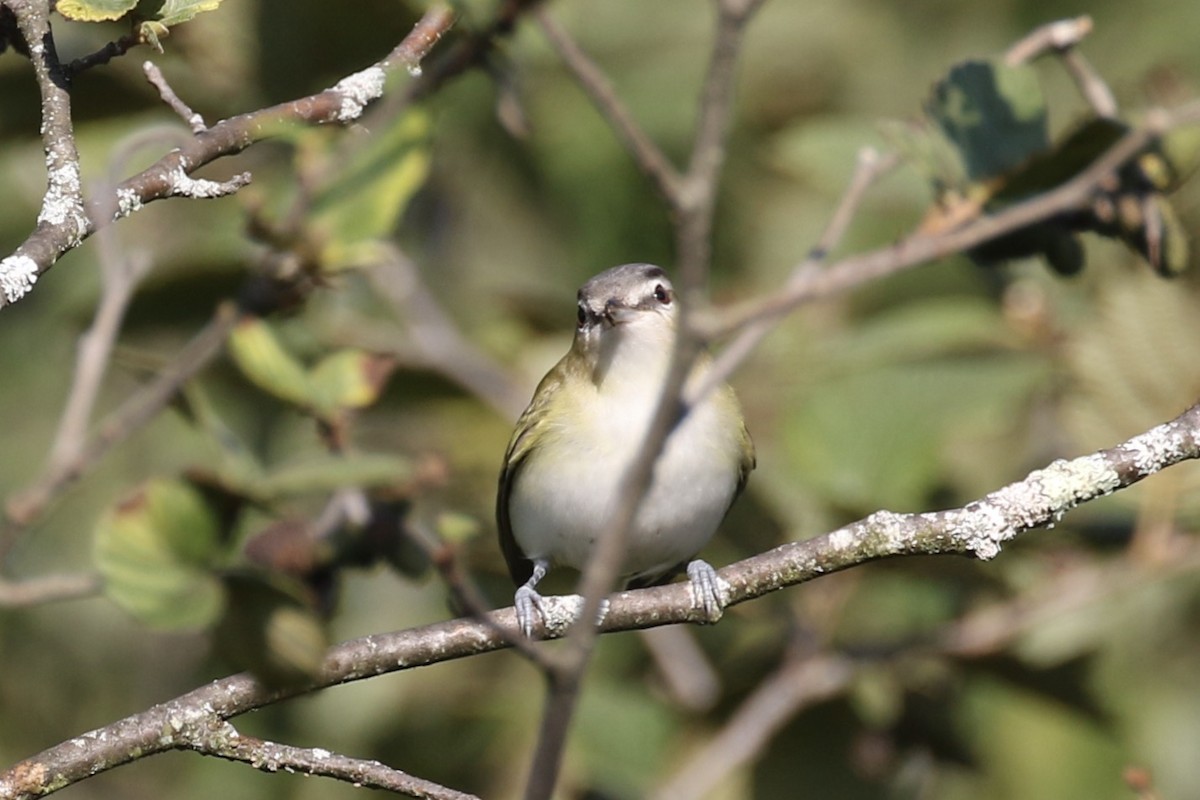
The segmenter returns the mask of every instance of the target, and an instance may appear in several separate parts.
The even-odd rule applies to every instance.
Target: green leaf
[[[134,9],[138,4],[138,0],[59,0],[54,9],[64,18],[77,21],[92,22],[117,20]]]
[[[275,471],[254,485],[254,489],[264,497],[275,497],[316,492],[325,492],[348,486],[364,487],[396,485],[410,479],[412,474],[412,465],[410,461],[398,456],[379,454],[351,454],[343,456],[330,455],[288,466]]]
[[[340,409],[362,408],[374,404],[394,366],[394,359],[357,350],[347,349],[335,353],[321,360],[310,374],[310,383],[314,406],[321,411],[330,412]]]
[[[209,570],[220,550],[220,532],[216,518],[195,489],[179,481],[157,479],[149,482],[130,498],[102,517],[95,528],[94,553],[98,569],[104,577],[106,594],[118,605],[147,625],[171,629],[204,627],[215,619],[223,606],[224,596],[220,584]]]
[[[314,222],[324,235],[323,265],[330,271],[378,262],[378,244],[393,232],[410,199],[424,183],[429,171],[430,158],[427,141],[430,125],[427,115],[412,111],[387,129],[377,132],[369,144],[356,154],[348,165],[337,172],[338,178],[325,187],[313,201]]]
[[[259,318],[247,317],[238,323],[229,337],[228,350],[233,360],[246,377],[262,389],[282,400],[307,408],[311,402],[311,393],[309,377],[303,365],[285,350],[268,325]]]
[[[1003,174],[1048,146],[1047,117],[1044,101],[1035,70],[1027,65],[1012,67],[997,61],[968,61],[954,67],[947,76],[935,85],[932,98],[927,105],[927,112],[959,150],[971,181],[980,181]]]
[[[165,26],[173,26],[190,20],[201,13],[216,10],[219,6],[222,0],[149,0],[149,2],[143,2],[138,11],[149,11],[149,7],[158,6],[157,11],[145,14]]]

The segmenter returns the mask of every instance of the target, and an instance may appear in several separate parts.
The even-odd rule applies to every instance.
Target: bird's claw
[[[694,607],[702,610],[708,623],[715,623],[720,620],[725,604],[722,581],[713,567],[703,560],[696,559],[688,564],[686,570],[691,588]]]
[[[527,638],[534,638],[535,621],[539,618],[544,622],[546,618],[546,611],[543,599],[536,590],[528,586],[521,586],[515,591],[514,604],[518,625],[523,635]]]

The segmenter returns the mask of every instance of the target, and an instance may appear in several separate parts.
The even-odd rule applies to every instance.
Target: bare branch
[[[895,155],[881,156],[873,148],[864,148],[859,152],[855,171],[829,222],[806,259],[793,269],[785,287],[792,287],[819,279],[819,268],[829,254],[841,241],[871,186],[899,162]],[[690,389],[686,401],[693,405],[726,380],[773,328],[776,320],[768,316],[748,317],[737,336],[718,356],[703,382]],[[700,313],[693,316],[696,335],[707,340],[712,333],[706,329],[706,315]]]
[[[1085,170],[1058,187],[992,215],[976,217],[959,226],[934,233],[919,231],[893,245],[843,259],[822,270],[809,267],[811,256],[793,270],[792,277],[780,291],[730,310],[717,321],[707,314],[702,317],[703,335],[709,339],[737,331],[737,335],[728,347],[729,355],[722,354],[702,388],[705,392],[730,376],[758,342],[783,316],[802,305],[954,253],[960,253],[1057,214],[1091,206],[1094,196],[1118,169],[1172,129],[1200,123],[1200,102],[1193,102],[1172,110],[1154,110],[1147,114],[1142,125],[1130,131]],[[699,391],[689,397],[700,397]]]
[[[5,0],[14,15],[29,52],[41,98],[42,125],[41,131],[46,160],[47,184],[34,236],[51,234],[65,245],[60,252],[78,245],[90,231],[91,223],[84,207],[80,180],[79,157],[74,138],[70,99],[66,76],[59,62],[48,22],[49,4],[35,0]],[[19,248],[13,255],[0,261],[0,306],[13,302],[30,290],[43,270],[33,253]]]
[[[726,159],[728,135],[732,120],[737,62],[747,24],[761,4],[761,0],[716,0],[717,26],[700,100],[691,155],[678,195],[673,199],[678,215],[675,227],[676,249],[676,267],[682,283],[683,308],[699,308],[706,292],[711,257],[713,225],[721,173]]]
[[[143,43],[137,33],[129,33],[109,42],[97,51],[73,60],[65,66],[65,70],[72,77],[85,70],[108,63],[113,59],[123,55],[135,47]]]
[[[91,573],[66,573],[54,575],[49,575],[17,581],[0,578],[0,607],[10,608],[41,605],[46,603],[73,600],[94,596],[101,591],[101,582],[98,575]]]
[[[113,445],[123,440],[159,413],[175,396],[184,383],[206,366],[220,351],[238,316],[231,304],[220,307],[213,319],[185,346],[170,367],[144,388],[130,397],[98,427],[97,431],[84,447],[80,448],[73,459],[51,467],[30,485],[7,500],[3,537],[0,541],[0,553],[8,549],[17,533],[43,513],[47,505],[67,486],[103,457]]]
[[[142,66],[147,79],[157,90],[161,98],[189,127],[193,133],[197,134],[206,130],[207,126],[202,116],[190,108],[169,85],[161,71],[156,65],[149,61],[145,61]]]
[[[750,761],[763,751],[773,736],[803,708],[839,694],[858,672],[858,665],[850,658],[834,653],[819,653],[787,658],[778,670],[762,680],[731,717],[721,732],[696,752],[671,780],[652,795],[659,800],[686,800],[703,797],[731,771]]]
[[[177,746],[201,753],[247,764],[261,771],[271,773],[282,771],[337,779],[357,786],[384,790],[410,797],[432,800],[479,800],[476,796],[458,791],[415,777],[377,761],[352,758],[320,748],[301,748],[258,739],[240,734],[231,724],[214,717],[177,732],[182,742]]]
[[[406,254],[392,246],[387,260],[371,268],[369,276],[376,291],[390,303],[403,325],[422,362],[443,374],[484,401],[507,420],[515,420],[526,404],[525,392],[505,369],[467,340],[440,305],[421,278],[419,269]]]
[[[536,10],[534,15],[547,39],[597,109],[613,129],[641,171],[653,181],[659,194],[672,208],[676,208],[682,176],[658,146],[636,122],[605,75],[544,7]]]
[[[250,179],[244,174],[223,182],[192,179],[190,174],[216,159],[235,154],[295,123],[316,124],[345,123],[358,119],[367,105],[383,95],[387,75],[400,65],[411,71],[415,61],[437,40],[434,32],[447,29],[455,17],[442,5],[428,11],[410,35],[383,60],[338,82],[334,87],[314,95],[227,119],[197,134],[144,171],[124,181],[115,189],[117,220],[134,212],[150,202],[169,197],[209,198],[223,196],[237,190]],[[43,129],[46,146],[50,184],[36,230],[8,257],[0,261],[0,308],[21,298],[58,258],[111,220],[90,220],[84,212],[78,185],[78,158],[70,132],[70,110],[67,93],[56,85],[50,74],[57,66],[45,16],[45,4],[30,1],[6,0],[17,15],[27,40],[38,43],[33,61],[43,93]]]
[[[628,530],[651,483],[654,467],[669,435],[689,411],[682,398],[683,387],[702,350],[702,341],[692,333],[688,309],[698,306],[707,282],[717,190],[732,115],[735,67],[745,26],[761,0],[717,0],[718,23],[708,69],[702,89],[692,153],[687,172],[680,181],[668,178],[656,150],[616,100],[603,77],[580,52],[572,50],[564,33],[551,27],[577,76],[644,170],[654,179],[666,203],[674,211],[681,306],[680,330],[658,405],[635,458],[622,477],[618,489],[616,506],[578,584],[584,602],[569,637],[570,644],[559,667],[548,672],[549,693],[525,794],[527,800],[550,798],[556,783],[567,734],[598,629],[593,624],[621,567]]]
[[[1019,481],[955,510],[914,514],[876,513],[861,521],[813,539],[787,544],[719,570],[732,605],[862,563],[902,555],[960,554],[988,560],[1017,535],[1056,522],[1073,507],[1132,485],[1148,476],[1186,460],[1200,458],[1200,407],[1199,403],[1176,418],[1109,449],[1068,461],[1057,461]],[[45,750],[0,773],[0,800],[38,797],[139,758],[172,749],[189,748],[191,739],[178,732],[220,724],[241,714],[306,693],[348,682],[506,648],[519,633],[514,611],[510,607],[491,614],[491,625],[469,619],[458,619],[403,631],[371,635],[330,648],[318,679],[307,687],[270,691],[245,673],[217,680],[180,697]],[[689,585],[678,584],[612,594],[601,632],[638,629],[685,622],[705,622],[702,611],[694,607]],[[546,633],[553,637],[565,635],[584,603],[581,597],[546,597],[565,614],[551,613]],[[946,648],[962,639],[946,638]]]
[[[1077,47],[1092,30],[1093,24],[1091,17],[1085,15],[1077,18],[1060,20],[1041,26],[1010,48],[1005,55],[1005,62],[1013,66],[1029,62],[1048,52],[1056,53],[1084,97],[1098,116],[1115,119],[1118,109],[1117,102],[1110,88]]]

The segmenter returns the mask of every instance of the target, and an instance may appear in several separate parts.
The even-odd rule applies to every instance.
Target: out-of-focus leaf
[[[904,707],[904,687],[897,681],[895,673],[891,670],[882,668],[865,668],[858,670],[849,689],[849,699],[860,719],[872,728],[883,729],[891,726],[899,719]]]
[[[1014,345],[1013,336],[994,303],[981,297],[956,296],[947,298],[933,298],[917,303],[911,303],[877,315],[868,323],[855,328],[852,335],[831,345],[838,351],[829,355],[837,361],[839,371],[848,372],[873,368],[879,365],[920,360],[932,357],[976,353]]]
[[[999,61],[969,61],[953,67],[949,74],[935,85],[927,110],[945,134],[957,147],[971,181],[977,182],[1003,174],[1048,146],[1046,108],[1035,70],[1029,66],[1008,66]]]
[[[436,519],[437,532],[441,538],[448,542],[456,544],[462,544],[479,535],[481,531],[480,521],[469,515],[457,512],[442,512]]]
[[[181,482],[160,479],[149,482],[133,496],[101,518],[95,531],[94,548],[97,566],[104,578],[106,594],[116,603],[145,624],[162,628],[198,628],[210,624],[220,612],[224,598],[220,584],[209,569],[219,553],[220,533],[216,519],[197,490]]]
[[[311,403],[312,395],[308,373],[300,362],[284,349],[270,328],[263,320],[253,317],[247,317],[237,324],[228,340],[228,350],[233,360],[246,377],[262,389],[282,400],[306,407]]]
[[[304,600],[303,588],[279,575],[268,576],[256,573],[237,573],[226,576],[224,584],[229,598],[227,609],[213,633],[215,648],[239,668],[248,670],[267,685],[273,687],[291,686],[311,680],[319,670],[329,641],[324,625]]]
[[[56,11],[65,18],[77,21],[93,22],[117,20],[134,9],[138,4],[138,0],[59,0],[55,7]]]
[[[675,728],[672,717],[662,705],[647,701],[647,697],[625,682],[617,680],[591,681],[583,692],[579,709],[577,730],[583,758],[594,786],[613,796],[636,796],[635,787],[643,787],[658,773]]]
[[[321,360],[311,372],[309,378],[311,395],[316,408],[328,413],[341,409],[363,408],[374,403],[377,399],[395,365],[394,359],[358,350],[347,350],[337,352]]]
[[[1020,358],[992,358],[887,366],[826,383],[801,401],[788,422],[787,447],[796,469],[835,504],[860,511],[884,506],[898,511],[923,508],[929,494],[946,479],[939,468],[947,434],[972,420],[987,419],[995,407],[1015,409],[1046,375],[1042,366]]]
[[[347,486],[364,487],[396,485],[409,479],[412,474],[412,465],[409,460],[399,456],[380,454],[355,453],[346,455],[330,455],[286,466],[273,471],[253,487],[265,497],[273,497],[329,491]]]
[[[1006,654],[999,654],[972,662],[974,668],[983,670],[1014,685],[1060,703],[1073,710],[1083,713],[1098,722],[1108,722],[1110,718],[1091,690],[1088,678],[1093,666],[1094,654],[1086,654],[1053,664],[1030,665],[1022,660]]]
[[[338,171],[336,179],[313,199],[313,220],[324,238],[322,266],[329,271],[372,263],[378,260],[377,249],[380,241],[392,233],[413,194],[422,186],[428,174],[430,160],[427,142],[430,125],[428,117],[420,112],[412,112],[400,118],[386,130],[375,132],[369,144],[356,154],[346,167]]]
[[[1140,273],[1117,273],[1107,275],[1099,291],[1095,312],[1079,325],[1065,354],[1071,378],[1062,404],[1065,428],[1080,453],[1106,447],[1177,415],[1200,395],[1200,317],[1196,312],[1198,297],[1192,287],[1159,281]],[[1140,486],[1118,494],[1110,501],[1119,504],[1144,502],[1145,493],[1175,487],[1170,502],[1193,519],[1200,511],[1200,476],[1194,470],[1172,471],[1168,482]]]
[[[139,6],[139,13],[155,20],[165,26],[173,26],[190,20],[200,13],[216,10],[223,0],[143,0]]]
[[[1087,168],[1101,155],[1129,132],[1129,127],[1121,121],[1107,118],[1092,118],[1060,140],[1052,148],[1048,146],[1007,175],[1001,189],[995,196],[997,200],[1008,201],[1021,199],[1033,194],[1051,189],[1071,179]]]

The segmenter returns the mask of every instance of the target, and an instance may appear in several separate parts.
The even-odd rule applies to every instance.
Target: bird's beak
[[[606,302],[605,307],[604,316],[612,326],[623,324],[632,320],[637,311],[621,304],[616,299],[611,299]]]

